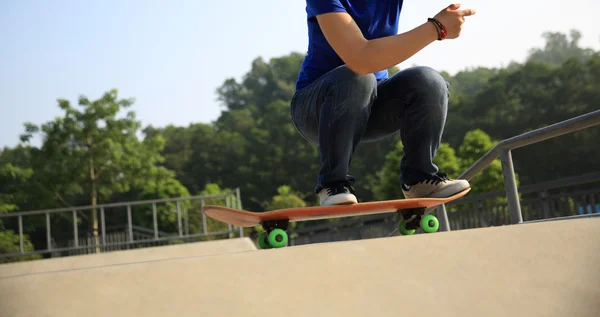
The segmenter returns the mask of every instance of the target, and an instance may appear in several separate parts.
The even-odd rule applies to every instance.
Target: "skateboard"
[[[215,205],[206,205],[202,207],[202,211],[211,218],[229,224],[241,227],[252,227],[260,225],[265,231],[258,236],[258,244],[261,249],[278,248],[286,246],[288,241],[287,229],[290,222],[306,221],[322,219],[356,216],[396,212],[400,215],[401,219],[398,225],[399,232],[403,235],[412,235],[419,227],[426,233],[432,233],[437,231],[439,227],[438,219],[429,213],[437,206],[457,199],[467,194],[472,188],[468,188],[452,196],[444,198],[418,198],[378,201],[329,206],[317,206],[294,208],[288,208],[263,212],[254,212]]]

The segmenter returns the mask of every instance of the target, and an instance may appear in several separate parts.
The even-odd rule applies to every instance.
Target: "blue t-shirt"
[[[331,12],[347,12],[355,21],[367,40],[398,34],[398,22],[403,0],[306,0],[308,35],[309,39],[307,55],[303,63],[296,85],[296,90],[306,86],[328,71],[345,64],[328,43],[321,30],[315,16],[321,14]],[[374,73],[378,81],[388,77],[387,69]]]

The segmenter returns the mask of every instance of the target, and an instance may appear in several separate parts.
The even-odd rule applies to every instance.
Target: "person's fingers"
[[[448,7],[448,9],[452,10],[456,10],[460,8],[461,4],[460,3],[456,3],[454,4],[450,4]]]
[[[475,14],[476,12],[476,10],[472,9],[464,9],[466,10],[461,10],[456,12],[461,16],[470,16]]]

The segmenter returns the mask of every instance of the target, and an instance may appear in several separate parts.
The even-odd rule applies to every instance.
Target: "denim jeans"
[[[438,172],[438,168],[432,161],[439,147],[446,119],[449,95],[448,84],[438,72],[428,67],[415,67],[403,70],[389,78],[378,82],[373,74],[362,75],[355,73],[345,66],[341,66],[328,72],[309,85],[297,90],[292,99],[290,112],[292,121],[300,134],[306,139],[319,147],[321,166],[314,191],[337,184],[355,185],[355,178],[348,173],[352,157],[359,143],[378,141],[399,132],[404,146],[404,155],[401,161],[399,177],[404,184],[411,185]]]

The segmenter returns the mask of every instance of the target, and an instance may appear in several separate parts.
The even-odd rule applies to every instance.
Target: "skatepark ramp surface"
[[[249,250],[257,250],[255,244],[248,238],[237,239],[217,240],[212,241],[191,243],[135,249],[96,254],[74,256],[48,259],[25,262],[12,263],[4,265],[0,265],[0,278],[27,274],[42,273],[57,271],[64,271],[89,268],[94,268],[106,266],[127,264],[141,262],[155,261],[185,257],[230,253]]]
[[[405,236],[307,245],[267,250],[248,248],[218,252],[169,253],[169,247],[154,248],[157,256],[127,256],[128,251],[107,253],[105,262],[74,265],[49,265],[44,269],[34,269],[33,262],[0,266],[0,312],[6,317],[35,316],[109,316],[113,317],[150,316],[322,316],[327,317],[380,316],[503,316],[600,316],[600,218],[587,218]],[[109,260],[111,255],[123,260]]]

